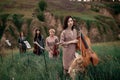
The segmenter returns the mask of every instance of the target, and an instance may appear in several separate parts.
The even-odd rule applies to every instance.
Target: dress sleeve
[[[59,40],[57,36],[56,35],[55,43],[59,43]]]
[[[65,41],[65,36],[64,31],[63,31],[60,36],[60,43],[64,43]]]

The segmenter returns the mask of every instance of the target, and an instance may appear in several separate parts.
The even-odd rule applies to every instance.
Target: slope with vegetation
[[[86,28],[87,34],[90,38],[92,42],[102,42],[118,40],[119,39],[118,36],[120,33],[119,31],[120,27],[119,27],[120,25],[119,18],[116,18],[117,14],[118,16],[120,12],[119,11],[120,4],[119,3],[95,2],[71,2],[68,0],[27,0],[26,1],[22,0],[11,0],[13,1],[6,0],[2,0],[0,4],[0,11],[1,9],[0,16],[0,39],[3,39],[6,31],[6,23],[8,22],[9,18],[12,18],[12,22],[16,28],[17,30],[17,32],[19,32],[23,30],[22,27],[24,23],[24,21],[26,21],[28,29],[26,27],[26,33],[28,40],[32,43],[33,36],[29,36],[32,35],[34,30],[32,30],[36,28],[35,26],[43,30],[41,30],[45,37],[48,36],[48,29],[51,28],[51,27],[56,29],[57,35],[61,35],[60,34],[62,28],[63,21],[65,16],[70,15],[74,17],[77,21],[78,24],[76,25],[80,26],[83,23],[85,23],[84,27]],[[10,35],[14,37],[17,36],[15,39],[19,38],[18,37],[18,34],[14,33],[14,29],[11,29]],[[37,24],[37,22],[34,23],[38,25],[33,25],[36,18],[35,18],[36,16],[39,20]],[[45,15],[47,11],[51,15]],[[42,1],[42,4],[39,2]],[[59,29],[60,31],[58,31]]]

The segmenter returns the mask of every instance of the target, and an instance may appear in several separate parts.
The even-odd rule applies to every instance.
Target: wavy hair
[[[68,22],[69,18],[70,18],[74,19],[70,16],[66,16],[64,22],[64,24],[63,29],[69,28],[68,27]],[[73,25],[71,29],[73,30],[74,26],[73,28]]]

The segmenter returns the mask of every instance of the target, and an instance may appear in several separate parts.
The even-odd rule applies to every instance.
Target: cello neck
[[[81,39],[86,49],[90,48],[89,47],[87,43],[83,34],[81,33],[80,32],[81,38]]]

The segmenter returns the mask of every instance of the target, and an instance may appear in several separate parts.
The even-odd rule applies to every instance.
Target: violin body
[[[53,50],[53,56],[58,56],[59,54],[58,45],[54,45]]]
[[[86,68],[91,62],[95,67],[97,65],[99,61],[98,57],[95,52],[94,53],[91,49],[91,43],[89,38],[81,33],[82,34],[81,37],[76,38],[78,39],[77,48],[76,46],[77,50],[80,50],[82,54],[83,59],[83,63]]]
[[[34,45],[34,48],[33,53],[35,54],[39,54],[39,45],[38,47],[35,43]]]

